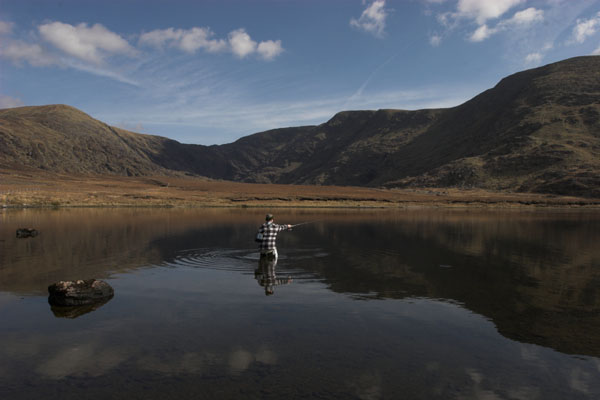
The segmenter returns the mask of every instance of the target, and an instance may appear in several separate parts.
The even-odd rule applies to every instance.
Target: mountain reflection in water
[[[8,346],[0,354],[0,373],[13,382],[10,386],[0,378],[0,397],[14,398],[33,378],[17,379],[29,369],[43,377],[40,390],[52,385],[44,380],[84,377],[99,388],[109,379],[123,386],[130,380],[153,381],[153,373],[179,377],[183,395],[197,394],[183,377],[197,374],[226,386],[201,393],[234,397],[269,376],[279,383],[256,398],[306,395],[300,382],[311,382],[304,388],[327,398],[394,398],[392,390],[402,383],[412,398],[597,398],[600,388],[600,213],[580,212],[460,211],[420,210],[401,211],[279,210],[276,221],[292,224],[310,220],[321,220],[278,235],[278,265],[261,264],[252,238],[267,210],[94,210],[3,211],[0,218],[0,312],[6,321],[0,336]],[[88,278],[109,279],[117,294],[109,303],[72,321],[75,330],[47,319],[48,305],[39,307],[49,284],[57,281]],[[14,239],[16,226],[34,226],[41,234],[31,239]],[[44,349],[51,346],[64,349],[53,356]],[[22,399],[37,392],[30,387]],[[509,340],[494,337],[496,331]],[[436,385],[427,382],[435,375]]]

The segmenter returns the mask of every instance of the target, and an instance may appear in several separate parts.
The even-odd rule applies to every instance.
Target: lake
[[[563,211],[405,210],[195,209],[63,209],[57,210],[2,210],[0,214],[0,399],[302,399],[600,399],[600,212]],[[60,279],[103,279],[115,289],[114,298],[95,308],[59,309],[49,306],[47,287]],[[278,236],[279,261],[267,271],[260,263],[253,238],[267,211],[275,213],[275,223],[308,223]],[[41,233],[35,238],[16,239],[16,228],[34,227]]]

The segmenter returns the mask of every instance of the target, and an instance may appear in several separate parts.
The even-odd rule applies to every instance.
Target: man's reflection
[[[289,277],[282,279],[277,279],[276,274],[277,254],[272,253],[261,254],[258,267],[255,271],[255,278],[259,284],[265,288],[265,295],[269,296],[274,294],[274,287],[278,285],[290,284],[293,280]]]

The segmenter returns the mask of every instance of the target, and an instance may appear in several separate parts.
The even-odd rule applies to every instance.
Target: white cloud
[[[229,43],[231,47],[232,52],[238,57],[243,58],[252,53],[256,51],[257,47],[257,43],[251,39],[244,29],[237,29],[239,30],[232,31],[229,35]]]
[[[573,30],[573,36],[574,40],[578,43],[582,43],[589,37],[595,34],[600,26],[600,11],[595,16],[589,19],[578,19],[577,24]]]
[[[203,49],[209,52],[217,52],[227,49],[227,43],[222,39],[211,39],[214,34],[209,28],[195,27],[187,30],[170,28],[161,30],[156,30],[142,34],[139,40],[139,44],[153,46],[158,48],[162,48],[167,44],[189,53],[194,53],[199,49]]]
[[[537,65],[541,62],[543,58],[543,54],[539,52],[534,52],[536,53],[531,53],[526,56],[525,59],[525,64],[532,65]]]
[[[435,47],[439,46],[441,44],[442,40],[442,36],[437,34],[431,34],[429,40],[430,44]]]
[[[1,56],[10,60],[15,64],[19,64],[24,61],[25,61],[34,66],[45,66],[57,64],[58,60],[44,49],[38,44],[32,44],[19,41],[9,41],[1,45],[0,50],[0,56]]]
[[[176,41],[180,39],[182,30],[176,30],[173,28],[167,28],[169,29],[158,30],[154,30],[150,32],[143,33],[140,37],[139,44],[143,45],[147,45],[159,48],[162,48],[167,42]]]
[[[19,107],[24,105],[24,104],[20,99],[11,97],[9,96],[1,95],[0,93],[0,109],[9,108]]]
[[[385,9],[385,0],[375,0],[364,10],[358,20],[354,18],[351,19],[350,24],[352,26],[361,29],[378,37],[383,37],[385,26],[386,25],[385,21],[388,15],[388,10]]]
[[[10,34],[12,32],[13,24],[14,23],[4,21],[0,21],[0,35]]]
[[[230,51],[240,58],[244,58],[252,54],[257,53],[265,60],[272,60],[284,51],[280,40],[275,41],[268,40],[258,43],[252,39],[248,33],[243,29],[238,29],[229,33],[227,40],[214,38],[214,33],[208,28],[203,28],[196,27],[186,30],[170,28],[162,30],[156,30],[142,34],[139,40],[139,44],[160,48],[167,46],[174,47],[191,54],[200,49],[210,52]]]
[[[544,12],[535,8],[531,7],[524,10],[515,13],[511,19],[506,22],[512,24],[516,24],[525,25],[530,23],[543,21],[544,17]]]
[[[257,52],[266,60],[271,60],[280,54],[283,50],[280,40],[275,41],[270,40],[266,41],[260,42],[257,48]]]
[[[485,24],[481,25],[473,32],[469,38],[470,41],[475,42],[480,42],[499,32],[505,31],[510,29],[525,28],[533,23],[543,21],[544,19],[544,12],[532,7],[530,8],[516,12],[512,18],[501,21],[494,27],[489,27]]]
[[[184,33],[181,39],[180,48],[186,52],[193,53],[200,48],[202,48],[209,52],[217,52],[226,49],[226,42],[223,40],[209,39],[213,34],[208,28],[193,28],[192,29]]]
[[[485,25],[481,25],[478,29],[473,32],[469,38],[470,41],[475,42],[480,42],[488,38],[492,35],[498,31],[494,28],[488,28],[488,26],[484,24]]]
[[[457,9],[459,16],[473,19],[480,25],[491,19],[499,18],[510,9],[524,2],[524,0],[459,0],[457,7]]]
[[[592,54],[593,55],[600,55],[600,47],[599,47],[593,51]]]
[[[98,76],[105,77],[124,83],[139,87],[139,83],[123,75],[108,68],[95,65],[80,61],[74,58],[58,57],[40,45],[35,43],[28,43],[16,40],[8,40],[0,45],[0,57],[8,59],[18,66],[25,62],[36,67],[57,66],[63,68],[71,68]]]
[[[53,22],[37,27],[43,39],[55,46],[56,48],[69,55],[94,64],[101,64],[106,56],[117,54],[133,55],[137,53],[134,48],[130,46],[128,42],[116,33],[110,31],[100,24],[96,24],[90,27],[83,23],[76,26],[59,22]]]

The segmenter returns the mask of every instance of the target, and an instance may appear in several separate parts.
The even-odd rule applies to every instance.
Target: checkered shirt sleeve
[[[265,252],[276,249],[276,239],[279,232],[287,229],[287,225],[280,225],[272,223],[264,223],[259,229],[259,233],[262,233],[262,240],[259,245],[260,252]]]

